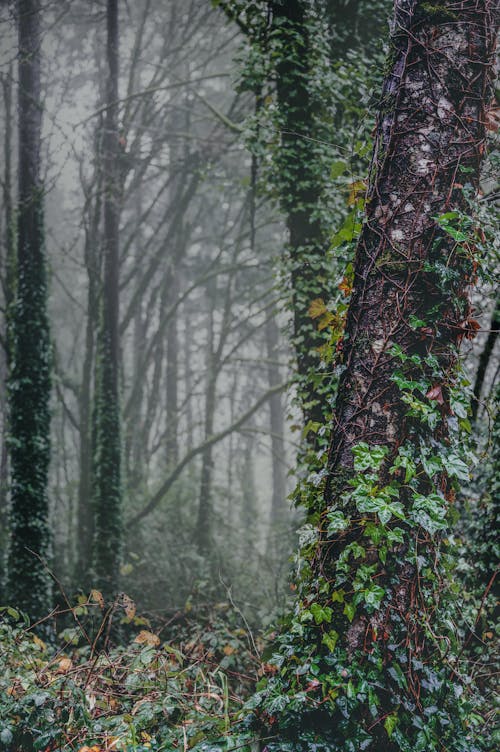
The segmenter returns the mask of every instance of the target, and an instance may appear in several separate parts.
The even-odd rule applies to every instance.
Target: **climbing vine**
[[[460,658],[459,609],[450,579],[455,560],[450,530],[457,484],[468,481],[471,458],[464,438],[470,431],[467,383],[459,365],[459,345],[464,338],[473,338],[478,328],[466,291],[477,279],[483,235],[468,212],[467,196],[476,193],[485,140],[485,115],[491,95],[491,64],[495,32],[491,3],[464,3],[446,3],[439,12],[422,2],[397,2],[362,227],[353,270],[352,293],[337,359],[341,370],[330,449],[322,468],[311,473],[299,492],[309,511],[298,558],[298,595],[295,610],[277,640],[277,649],[268,664],[268,673],[251,703],[248,721],[274,733],[277,740],[267,743],[267,750],[472,750],[492,748],[475,695]],[[312,313],[320,319],[328,313],[318,304]]]

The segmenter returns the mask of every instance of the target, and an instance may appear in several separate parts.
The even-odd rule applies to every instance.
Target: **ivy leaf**
[[[349,523],[342,512],[338,510],[327,513],[327,517],[329,524],[327,530],[328,535],[333,535],[347,528]]]
[[[462,481],[467,482],[470,480],[470,475],[469,470],[465,462],[459,458],[457,454],[449,454],[446,459],[445,464],[445,468],[450,476]]]
[[[379,470],[384,459],[388,452],[388,447],[381,445],[370,446],[365,442],[359,442],[352,450],[354,457],[354,469],[357,471],[363,471],[368,469]]]
[[[317,603],[313,603],[310,607],[310,611],[312,614],[315,622],[318,626],[324,622],[330,623],[332,619],[333,613],[331,608],[327,606],[324,607]]]
[[[355,615],[355,607],[353,603],[347,602],[346,602],[344,606],[344,608],[343,612],[347,617],[351,623]]]
[[[347,163],[342,160],[337,160],[332,163],[330,171],[330,175],[331,179],[335,179],[341,175],[346,171],[347,167]]]
[[[312,319],[318,318],[328,312],[328,310],[323,299],[321,298],[316,298],[310,303],[308,311],[309,315]]]
[[[333,653],[335,649],[339,636],[338,632],[333,629],[328,632],[324,634],[322,640],[323,644],[325,644],[329,651]]]
[[[364,599],[366,604],[373,607],[374,610],[378,609],[385,594],[385,590],[381,587],[377,585],[372,585],[369,589],[364,592]]]
[[[420,319],[416,316],[412,314],[409,317],[409,322],[410,326],[412,329],[416,329],[426,325],[426,322]]]
[[[398,714],[394,713],[387,716],[384,722],[384,727],[387,733],[389,738],[391,738],[398,721],[397,715]]]

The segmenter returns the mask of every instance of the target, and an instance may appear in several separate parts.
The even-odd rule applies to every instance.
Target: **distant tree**
[[[17,4],[19,51],[18,75],[19,147],[19,195],[17,211],[17,254],[16,291],[11,320],[12,332],[10,359],[9,402],[11,481],[10,547],[8,556],[7,593],[10,602],[25,610],[34,621],[45,615],[51,606],[51,582],[46,563],[50,554],[49,507],[47,490],[50,453],[50,428],[51,348],[47,308],[47,287],[44,224],[44,188],[41,175],[41,145],[42,105],[40,87],[41,55],[41,4],[39,0],[19,0]]]
[[[279,741],[267,743],[269,750],[344,749],[393,752],[413,749],[462,751],[480,749],[481,739],[473,740],[458,658],[458,636],[450,621],[453,610],[446,568],[452,555],[444,537],[456,482],[469,479],[458,428],[467,426],[457,348],[464,337],[473,337],[477,327],[466,292],[475,275],[474,222],[470,217],[464,182],[477,191],[485,141],[486,114],[491,104],[493,56],[496,34],[495,1],[464,0],[435,5],[417,0],[396,0],[386,75],[377,126],[364,224],[356,252],[353,292],[348,311],[341,358],[342,372],[332,427],[324,497],[312,486],[302,554],[300,596],[289,633],[284,633],[278,673],[268,682],[270,724]]]
[[[95,508],[94,567],[98,585],[109,598],[117,591],[119,577],[123,535],[122,517],[121,434],[119,379],[120,349],[119,326],[119,249],[120,187],[120,137],[118,119],[119,36],[118,31],[118,0],[107,0],[107,67],[106,108],[103,139],[104,242],[103,255],[102,319],[98,337],[98,350],[95,401],[96,427],[94,454],[94,502]]]
[[[3,195],[5,228],[2,240],[3,251],[1,260],[2,270],[1,282],[5,315],[1,332],[0,367],[0,382],[7,385],[11,356],[11,333],[9,325],[15,288],[16,248],[16,238],[15,215],[13,207],[12,184],[12,142],[14,122],[12,117],[13,71],[11,63],[8,71],[0,76],[5,112],[5,131],[3,149],[4,156]],[[0,551],[0,587],[4,586],[4,574],[6,563],[6,554],[8,546],[9,465],[8,434],[8,401],[6,391],[1,389],[0,400],[0,408],[2,424],[0,459]]]

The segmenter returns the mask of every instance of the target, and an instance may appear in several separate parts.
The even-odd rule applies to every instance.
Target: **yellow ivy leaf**
[[[309,307],[308,312],[311,318],[315,319],[321,316],[326,313],[327,313],[327,309],[325,304],[322,298],[317,298],[312,301]]]
[[[318,323],[318,330],[321,331],[330,326],[330,325],[334,320],[334,315],[330,312],[327,311],[320,319]]]
[[[101,609],[104,609],[105,605],[104,597],[100,591],[96,589],[92,589],[90,595],[90,601],[98,604]]]
[[[235,652],[235,648],[232,646],[228,644],[224,646],[223,651],[226,656],[230,656],[231,655]]]
[[[145,644],[151,647],[155,647],[159,646],[160,642],[160,638],[152,632],[145,630],[141,630],[134,640],[134,643]]]
[[[44,650],[46,649],[46,645],[44,641],[39,638],[39,637],[35,635],[33,638],[33,640],[34,644],[42,650]]]
[[[360,197],[364,196],[366,189],[366,182],[362,180],[358,181],[355,181],[349,185],[349,194],[347,203],[350,206],[354,205]]]

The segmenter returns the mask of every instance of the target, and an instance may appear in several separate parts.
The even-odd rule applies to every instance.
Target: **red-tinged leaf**
[[[426,395],[427,398],[433,400],[437,401],[439,405],[444,405],[445,401],[443,397],[442,391],[442,387],[440,385],[436,385],[429,390]]]

